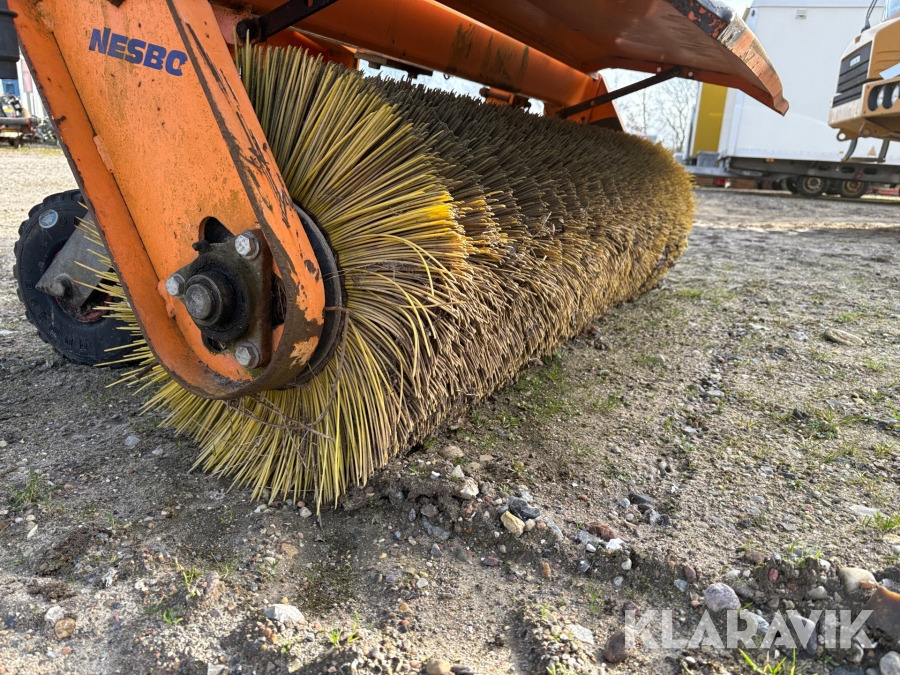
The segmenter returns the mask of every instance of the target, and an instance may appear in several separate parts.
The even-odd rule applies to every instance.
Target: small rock
[[[439,512],[438,508],[433,504],[424,504],[420,509],[420,512],[422,516],[429,518],[433,518],[437,516]]]
[[[609,551],[613,551],[620,550],[624,548],[624,541],[620,539],[612,539],[606,543],[606,549]]]
[[[631,505],[631,503],[629,499],[623,497],[618,500],[618,505],[622,508],[626,508]]]
[[[54,631],[57,638],[61,640],[70,637],[73,633],[76,627],[76,622],[70,618],[63,618],[54,624]]]
[[[825,587],[820,585],[815,587],[808,590],[806,594],[807,598],[811,600],[817,601],[826,599],[829,595]]]
[[[458,493],[458,496],[465,500],[471,500],[478,496],[479,492],[478,486],[473,477],[466,477],[463,481],[462,485]]]
[[[600,538],[591,534],[585,530],[579,530],[575,536],[576,541],[586,546],[590,546],[594,548],[595,551],[600,544]]]
[[[842,582],[846,593],[852,593],[859,589],[864,582],[874,584],[876,583],[874,575],[868,570],[862,568],[850,567],[843,567],[838,570],[838,576]]]
[[[124,442],[125,447],[130,449],[135,447],[139,444],[140,440],[139,436],[133,435],[129,435]]]
[[[424,578],[419,578],[416,582],[416,584],[415,584],[418,589],[422,589],[426,588],[429,584],[428,580]]]
[[[465,478],[464,472],[461,466],[456,465],[451,473],[451,477],[461,480]]]
[[[689,586],[688,582],[683,579],[676,579],[673,584],[683,593],[687,592]]]
[[[567,625],[565,629],[572,637],[586,644],[594,645],[595,643],[592,631],[581,625],[572,623]]]
[[[298,608],[292,605],[286,604],[273,604],[266,608],[263,613],[266,617],[275,621],[285,624],[297,624],[305,622],[305,618]]]
[[[65,611],[58,605],[52,605],[47,611],[43,620],[49,625],[54,625],[65,617]]]
[[[890,651],[881,658],[879,665],[881,675],[900,675],[900,653],[894,651]]]
[[[694,568],[689,565],[683,565],[683,571],[684,579],[689,583],[695,583],[698,577],[697,573]]]
[[[450,675],[452,666],[452,664],[444,659],[436,658],[431,658],[426,665],[426,671],[427,675]]]
[[[704,597],[708,608],[715,613],[725,610],[736,610],[740,609],[741,604],[737,595],[734,590],[726,584],[720,583],[716,583],[707,587],[704,592]]]
[[[744,619],[751,625],[755,625],[758,633],[765,633],[769,630],[770,624],[762,616],[744,609],[739,611],[739,617]]]
[[[540,510],[530,506],[526,500],[516,497],[512,497],[509,501],[509,511],[522,520],[537,520],[540,516]]]
[[[219,575],[216,571],[211,571],[204,576],[197,584],[197,589],[201,602],[207,603],[219,597],[222,593],[224,589]]]
[[[524,531],[524,522],[509,511],[505,511],[501,516],[501,520],[505,528],[509,531],[516,537],[520,537]]]
[[[811,655],[815,655],[818,648],[818,639],[816,631],[816,624],[810,619],[798,614],[792,614],[789,618],[789,622],[798,634],[798,638],[802,639],[800,626],[802,626],[802,633],[809,636],[805,645],[803,645],[807,653]]]
[[[499,566],[501,562],[498,558],[491,556],[487,556],[482,559],[482,564],[489,567],[494,567]]]
[[[453,445],[449,445],[439,451],[439,454],[446,459],[453,460],[462,458],[464,454],[463,450],[457,446]]]
[[[304,506],[300,509],[299,513],[300,517],[304,518],[308,518],[312,516],[312,512],[309,508]]]
[[[628,626],[611,635],[606,644],[603,653],[604,659],[609,663],[620,663],[624,661],[633,654],[636,648],[636,638],[634,630]]]
[[[648,496],[638,493],[630,493],[628,497],[631,503],[640,506],[640,505],[651,506],[653,505],[653,500]]]
[[[292,544],[286,542],[282,542],[279,546],[279,548],[284,557],[289,560],[295,558],[299,553],[299,549]]]
[[[755,550],[749,550],[744,552],[743,557],[746,561],[756,565],[760,564],[765,561],[766,557],[765,553]]]
[[[440,541],[445,541],[449,539],[452,533],[445,529],[431,523],[428,518],[422,517],[421,520],[422,525],[428,535]]]
[[[585,528],[589,533],[598,537],[608,542],[612,539],[614,539],[618,536],[615,530],[607,524],[598,521],[594,521],[587,524]]]
[[[870,507],[867,507],[863,505],[852,505],[847,508],[855,514],[863,518],[870,517],[880,514],[879,509]]]
[[[230,665],[222,664],[218,664],[208,663],[206,675],[229,675],[231,671]]]
[[[633,565],[631,558],[627,558],[626,560],[621,563],[621,568],[625,571],[629,571],[632,567],[632,563]]]
[[[472,667],[465,664],[456,664],[451,667],[451,672],[454,675],[476,675],[476,671]]]
[[[830,342],[847,346],[860,346],[864,344],[863,339],[851,333],[835,328],[829,328],[824,332],[823,337]]]
[[[434,558],[442,558],[443,554],[438,544],[434,543],[431,548],[431,556]]]

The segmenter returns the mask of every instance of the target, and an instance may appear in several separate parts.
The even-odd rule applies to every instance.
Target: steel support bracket
[[[289,0],[266,14],[242,20],[237,24],[236,29],[238,38],[243,41],[262,42],[332,4],[338,0]]]
[[[653,76],[632,84],[584,101],[575,105],[563,108],[557,112],[557,116],[564,119],[577,114],[613,101],[623,96],[628,95],[676,77],[686,77],[690,79],[692,73],[685,74],[683,67],[677,66],[668,70],[662,71]]]

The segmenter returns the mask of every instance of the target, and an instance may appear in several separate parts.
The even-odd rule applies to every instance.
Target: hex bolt
[[[260,242],[253,233],[248,231],[237,235],[234,240],[234,245],[237,252],[240,256],[249,259],[254,259],[260,254]]]
[[[259,365],[260,357],[259,351],[255,344],[248,342],[242,342],[235,349],[234,355],[239,364],[246,368],[255,368]]]
[[[180,297],[184,293],[186,281],[180,273],[173,273],[166,281],[166,289],[170,296],[175,297]]]

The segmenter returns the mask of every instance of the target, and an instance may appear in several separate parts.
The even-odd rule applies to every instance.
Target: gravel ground
[[[33,203],[75,185],[61,153],[41,149],[0,150],[0,562],[0,673],[392,673],[740,673],[753,669],[737,649],[653,644],[653,633],[628,634],[624,610],[672,612],[674,637],[692,637],[708,615],[725,637],[725,615],[704,611],[737,604],[759,619],[758,643],[777,618],[792,610],[817,619],[813,639],[773,652],[744,646],[759,672],[786,656],[799,673],[896,674],[900,617],[864,628],[874,645],[829,649],[827,615],[814,610],[859,610],[873,591],[860,578],[900,588],[900,424],[898,251],[900,203],[888,200],[809,200],[775,193],[699,190],[697,222],[689,249],[661,287],[597,320],[590,330],[529,369],[483,405],[379,472],[371,483],[316,519],[303,504],[258,501],[214,476],[190,471],[197,449],[139,411],[144,395],[113,387],[115,372],[76,366],[55,355],[24,319],[11,271],[16,228]],[[460,473],[480,486],[475,500],[460,497]]]

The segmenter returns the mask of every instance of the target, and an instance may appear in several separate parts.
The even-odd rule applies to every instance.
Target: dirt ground
[[[867,569],[880,581],[900,587],[900,267],[900,201],[809,199],[774,193],[697,190],[698,211],[689,249],[661,287],[597,320],[593,328],[525,372],[486,403],[379,472],[372,482],[317,519],[299,504],[259,501],[220,478],[191,471],[197,449],[159,424],[162,417],[138,414],[144,396],[109,387],[117,373],[69,364],[38,339],[18,301],[12,271],[17,225],[45,195],[75,186],[62,154],[47,149],[0,150],[0,641],[0,673],[557,673],[737,673],[753,671],[738,649],[655,647],[642,638],[621,664],[604,663],[603,646],[624,625],[623,608],[672,610],[676,636],[692,636],[708,604],[703,591],[717,581],[736,589],[742,606],[770,622],[778,611],[860,608],[870,590],[847,591],[835,572],[846,565]],[[864,673],[898,645],[896,636],[870,628],[873,649],[780,649],[801,673]],[[503,526],[502,511],[540,510],[519,538]],[[478,499],[460,500],[451,473],[456,465],[481,486]],[[303,613],[278,622],[262,613],[277,602]],[[747,649],[762,673],[767,651]],[[852,335],[842,345],[825,337],[836,329]]]

